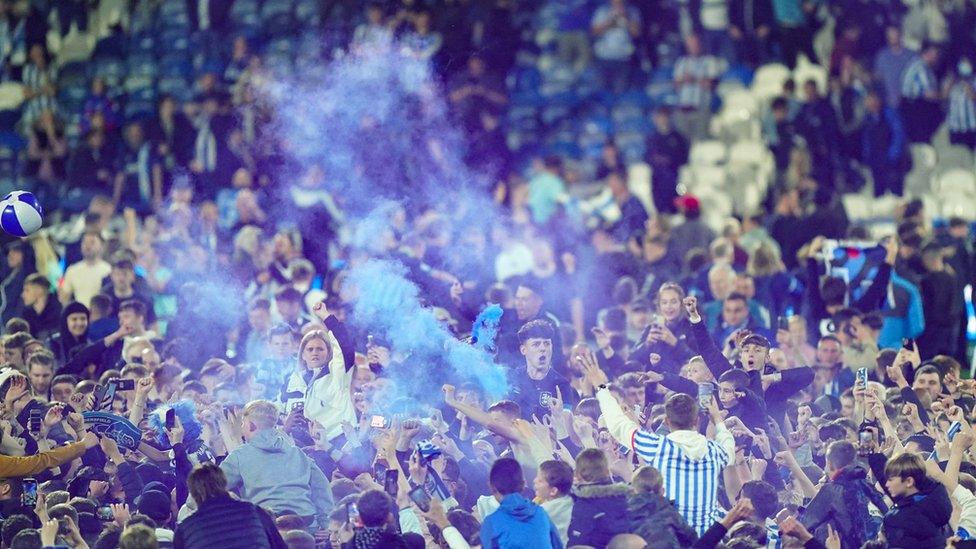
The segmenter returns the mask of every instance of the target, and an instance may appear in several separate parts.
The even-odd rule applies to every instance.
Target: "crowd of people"
[[[0,2],[0,57],[5,82],[20,82],[27,94],[16,115],[28,143],[24,175],[47,208],[47,226],[31,238],[8,241],[0,274],[0,548],[538,548],[902,548],[969,547],[976,530],[976,383],[964,376],[970,362],[968,296],[976,274],[976,252],[969,222],[955,217],[936,227],[921,200],[905,200],[892,215],[897,230],[881,239],[850,221],[839,198],[866,169],[877,193],[900,193],[908,142],[929,141],[945,117],[952,142],[974,147],[973,6],[968,2],[850,2],[831,5],[790,0],[706,0],[699,3],[588,1],[559,2],[558,54],[580,72],[595,66],[608,90],[623,92],[643,83],[647,66],[669,62],[668,44],[687,48],[673,60],[677,103],[654,109],[646,162],[654,169],[651,193],[637,196],[616,143],[605,144],[595,177],[610,199],[596,209],[573,197],[572,161],[555,155],[525,159],[507,148],[503,124],[511,101],[503,77],[515,67],[530,3],[462,1],[332,2],[315,14],[341,28],[344,60],[394,55],[398,63],[430,62],[435,82],[398,92],[393,110],[376,90],[416,76],[349,84],[358,96],[326,99],[364,117],[351,127],[323,123],[323,142],[349,137],[340,159],[308,161],[272,93],[279,75],[255,36],[234,35],[230,15],[245,1],[135,1],[113,11],[113,1]],[[764,212],[748,212],[710,227],[700,198],[677,192],[678,171],[687,161],[688,143],[707,132],[713,88],[723,65],[816,58],[814,36],[827,16],[835,27],[829,96],[804,81],[802,102],[790,83],[771,104],[764,131],[778,168]],[[79,113],[59,104],[57,65],[45,47],[52,35],[96,34],[101,54],[124,48],[177,3],[203,59],[195,87],[185,98],[164,94],[151,114],[129,108],[140,101],[96,77]],[[391,264],[413,292],[370,286],[362,268]],[[444,150],[438,116],[441,103],[468,146],[464,151]],[[476,178],[437,178],[455,156]],[[79,125],[79,143],[70,145],[64,122]],[[375,310],[411,314],[378,323]],[[378,213],[362,206],[392,198]],[[320,113],[309,96],[306,114]]]

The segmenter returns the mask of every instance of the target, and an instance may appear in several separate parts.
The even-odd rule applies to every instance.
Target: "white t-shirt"
[[[110,264],[103,260],[99,260],[92,265],[85,261],[80,261],[69,266],[64,275],[62,286],[63,290],[74,296],[74,300],[89,307],[91,299],[101,290],[103,278],[110,274],[111,268]]]
[[[960,510],[959,520],[953,529],[957,532],[959,528],[964,528],[971,535],[976,532],[976,496],[962,485],[958,485],[952,493],[953,498],[959,504]]]

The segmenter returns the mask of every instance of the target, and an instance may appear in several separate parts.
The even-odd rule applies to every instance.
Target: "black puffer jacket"
[[[630,522],[629,531],[643,537],[649,549],[677,549],[692,546],[698,538],[696,534],[674,507],[672,503],[659,494],[641,493],[631,495],[628,501],[628,518]]]
[[[902,496],[895,498],[895,505],[885,516],[883,522],[883,531],[890,548],[925,549],[944,548],[949,533],[947,528],[952,511],[952,507],[948,492],[943,485],[927,478],[919,487],[920,492],[912,496]]]
[[[627,498],[631,491],[629,485],[607,483],[579,485],[573,488],[572,496],[574,501],[573,511],[568,530],[568,546],[581,545],[599,548],[605,547],[616,534],[628,532],[627,505]]]
[[[286,545],[280,535],[270,514],[252,503],[235,500],[227,496],[211,498],[201,504],[196,512],[178,525],[175,531],[173,546],[177,549],[208,549],[212,548],[229,549],[285,549]]]

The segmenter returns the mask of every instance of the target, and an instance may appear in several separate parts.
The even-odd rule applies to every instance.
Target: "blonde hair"
[[[256,400],[250,402],[244,407],[242,416],[254,423],[260,429],[269,429],[275,427],[278,417],[278,410],[274,403],[267,400]]]
[[[778,250],[768,242],[761,242],[749,258],[747,268],[749,273],[753,276],[765,276],[774,274],[783,271],[785,268]]]
[[[298,355],[299,364],[301,365],[303,369],[307,369],[307,366],[302,356],[307,345],[314,339],[319,339],[324,342],[329,353],[329,358],[324,362],[327,364],[332,360],[332,350],[331,341],[326,332],[320,329],[315,329],[306,333],[305,333],[301,340]]]

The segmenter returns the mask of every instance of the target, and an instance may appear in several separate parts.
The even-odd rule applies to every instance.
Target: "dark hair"
[[[569,494],[573,484],[574,472],[572,467],[563,461],[559,460],[549,460],[541,463],[539,467],[539,473],[551,487],[555,488],[561,495]]]
[[[54,377],[51,382],[51,386],[64,383],[69,383],[73,386],[78,383],[77,377],[71,374],[59,374]]]
[[[748,300],[745,295],[737,292],[733,292],[728,295],[724,301],[740,301],[744,304],[748,304]]]
[[[525,323],[518,331],[518,339],[520,344],[525,344],[528,340],[536,338],[554,340],[554,330],[551,323],[545,320],[537,319]]]
[[[29,342],[33,340],[32,336],[28,333],[24,332],[17,332],[6,337],[4,341],[4,347],[14,349],[23,349]]]
[[[30,325],[25,319],[18,317],[12,317],[6,323],[4,329],[5,334],[10,335],[17,333],[30,333]]]
[[[507,495],[520,492],[524,488],[525,484],[523,472],[519,463],[514,458],[499,458],[492,465],[489,476],[489,482],[491,487],[501,495]]]
[[[113,301],[111,297],[105,294],[97,294],[91,298],[90,305],[90,311],[98,311],[103,316],[111,314],[113,309]]]
[[[731,382],[736,390],[740,390],[749,387],[749,379],[748,375],[744,370],[736,369],[731,369],[726,371],[719,377],[718,382]]]
[[[693,429],[697,426],[699,409],[697,400],[689,395],[678,393],[668,398],[665,404],[665,415],[672,427],[679,430],[684,430]]]
[[[448,519],[470,545],[475,545],[480,543],[480,522],[471,513],[455,508],[448,513]]]
[[[270,311],[271,307],[271,303],[267,298],[259,297],[254,299],[249,303],[248,307],[248,311],[257,310],[263,310]]]
[[[302,299],[302,294],[298,290],[291,286],[288,286],[278,291],[275,295],[275,301],[281,301],[296,302],[300,303]]]
[[[27,528],[22,530],[14,536],[9,547],[11,549],[42,549],[43,545],[42,545],[38,529]]]
[[[217,465],[210,463],[204,463],[192,471],[188,477],[187,482],[189,491],[194,500],[198,505],[212,498],[227,495],[227,480],[225,474]]]
[[[365,527],[376,527],[381,526],[387,522],[390,515],[395,508],[392,500],[388,494],[381,490],[373,489],[365,492],[360,495],[358,501],[357,506],[362,522]]]
[[[836,471],[853,464],[857,457],[857,451],[851,443],[845,440],[836,440],[828,445],[826,453],[826,460]]]
[[[937,376],[941,379],[942,375],[938,368],[932,364],[927,364],[919,368],[915,373],[916,380],[920,375],[929,374],[933,374]]]
[[[615,332],[622,332],[626,330],[627,316],[626,311],[619,307],[614,307],[607,310],[603,320],[603,325],[607,330]]]
[[[138,316],[145,317],[147,312],[147,307],[142,301],[134,299],[128,299],[120,303],[119,308],[119,313],[125,310],[129,310],[134,314]]]
[[[277,323],[270,328],[268,334],[268,339],[276,336],[287,335],[297,340],[298,332],[289,325],[285,323]]]
[[[10,547],[12,539],[20,532],[24,530],[32,527],[32,521],[28,516],[21,514],[16,514],[10,516],[3,520],[2,527],[0,527],[0,539],[5,547]]]
[[[521,418],[521,408],[518,403],[511,400],[500,400],[489,406],[487,410],[488,412],[497,411],[517,418]]]
[[[842,279],[837,277],[828,277],[821,286],[821,295],[825,306],[842,305],[845,303],[848,289],[846,282]]]
[[[752,503],[757,518],[766,519],[774,516],[779,509],[779,505],[777,493],[774,487],[769,483],[762,481],[748,481],[742,487],[742,496],[749,499]]]
[[[771,104],[771,109],[774,110],[787,109],[788,105],[788,102],[786,98],[781,96],[776,96],[778,97],[774,98]]]
[[[51,285],[48,279],[44,276],[38,273],[35,273],[28,276],[24,281],[24,285],[28,284],[38,286],[43,288],[49,293],[51,289]]]

